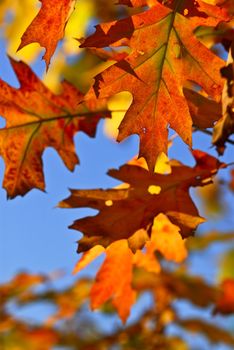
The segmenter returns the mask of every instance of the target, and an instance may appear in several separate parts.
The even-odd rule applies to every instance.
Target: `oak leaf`
[[[154,2],[154,3],[157,1],[153,0],[119,0],[117,4],[124,5],[131,7],[143,7],[149,5]]]
[[[21,39],[21,43],[18,49],[19,50],[30,43],[37,42],[46,49],[45,55],[43,57],[46,63],[47,69],[50,63],[51,58],[54,53],[57,46],[58,41],[62,39],[64,35],[64,32],[67,21],[70,14],[73,9],[76,0],[40,0],[42,4],[39,12],[32,22],[26,30],[23,35]]]
[[[151,241],[147,241],[145,247],[145,251],[139,250],[136,251],[134,255],[134,264],[138,267],[143,269],[149,272],[158,273],[161,271],[161,267],[159,262],[157,258],[156,259],[155,250],[156,250]]]
[[[234,15],[234,4],[233,0],[202,0],[213,5],[217,5],[221,7],[222,8],[226,9],[231,15]]]
[[[106,258],[98,273],[97,272],[96,280],[91,290],[91,305],[93,309],[100,307],[105,302],[113,296],[113,304],[117,310],[121,319],[125,322],[129,314],[131,305],[132,305],[135,299],[135,293],[131,287],[132,277],[132,266],[133,254],[129,248],[126,240],[121,240],[111,244],[106,250]]]
[[[182,13],[186,16],[190,16],[194,17],[195,16],[208,18],[209,17],[214,17],[214,18],[226,21],[230,20],[230,16],[226,8],[218,6],[215,6],[218,4],[212,3],[207,2],[209,1],[203,0],[197,0],[193,1],[187,0],[185,0],[180,2],[179,6],[181,7],[179,9],[181,13]],[[175,8],[177,5],[177,0],[168,0],[166,4],[171,8]]]
[[[77,263],[74,268],[73,273],[75,274],[79,272],[83,269],[94,260],[104,252],[105,252],[105,248],[104,247],[100,245],[96,245],[84,253],[81,258]]]
[[[73,272],[77,273],[86,267],[90,263],[103,253],[105,253],[106,257],[100,269],[97,274],[90,293],[91,303],[92,310],[98,308],[111,298],[113,306],[114,306],[123,322],[125,322],[129,315],[131,307],[135,300],[135,291],[131,288],[133,269],[134,257],[132,252],[128,245],[127,240],[118,240],[118,241],[111,243],[106,249],[98,244],[84,253],[76,265]]]
[[[101,98],[111,96],[123,91],[129,91],[133,96],[133,101],[119,127],[119,134],[117,140],[121,141],[132,134],[138,134],[140,138],[140,150],[139,155],[145,157],[150,169],[153,170],[158,155],[162,152],[167,152],[168,126],[174,129],[188,145],[192,146],[192,120],[187,102],[182,89],[188,80],[192,81],[202,87],[209,96],[219,100],[223,85],[223,80],[220,74],[220,69],[223,65],[223,61],[198,41],[193,32],[199,25],[214,26],[227,17],[216,18],[203,16],[184,17],[180,12],[180,6],[184,6],[183,1],[173,1],[172,8],[165,7],[158,2],[152,7],[142,13],[114,22],[98,25],[94,34],[89,37],[82,43],[81,47],[129,46],[131,50],[129,55],[96,76],[94,87],[90,91],[90,95],[94,93]]]
[[[227,11],[228,5],[229,0],[215,0],[211,1],[203,0],[197,0],[193,1],[189,0],[184,0],[180,2],[180,9],[179,7],[180,12],[187,16],[211,16],[216,18],[225,19],[230,19]],[[167,1],[161,0],[119,0],[118,4],[126,5],[130,7],[140,7],[149,6],[151,7],[157,4],[157,2],[164,4],[169,7],[174,8],[177,6],[178,0],[165,0]],[[222,6],[215,6],[220,5]]]
[[[5,175],[3,183],[3,187],[7,190],[8,197],[12,198],[18,195],[23,195],[33,188],[44,190],[45,185],[43,172],[42,155],[46,147],[51,147],[55,148],[69,170],[74,170],[75,165],[79,162],[75,149],[73,138],[77,131],[82,131],[90,136],[94,136],[97,123],[102,116],[108,115],[105,105],[102,101],[90,100],[84,101],[84,95],[68,82],[64,81],[62,84],[62,94],[56,95],[49,90],[32,71],[27,65],[22,62],[18,62],[10,60],[21,85],[19,89],[12,87],[0,79],[0,113],[6,120],[6,127],[0,130],[0,154],[3,158],[5,162]]]
[[[143,268],[149,272],[159,273],[161,269],[160,263],[156,257],[156,252],[160,252],[165,259],[171,261],[178,263],[182,262],[187,256],[187,250],[185,244],[185,239],[184,241],[179,233],[179,227],[173,225],[167,217],[163,214],[159,214],[154,220],[154,221],[150,238],[146,240],[145,247],[145,252],[139,249],[135,252],[134,257],[134,264],[138,267]]]
[[[131,287],[133,275],[134,267],[139,267],[149,272],[159,273],[162,270],[160,264],[155,254],[158,250],[168,260],[176,262],[181,262],[186,258],[187,254],[185,243],[179,234],[179,228],[171,223],[164,215],[160,214],[155,218],[151,237],[146,240],[145,251],[138,249],[133,253],[129,246],[129,241],[125,239],[119,240],[110,244],[106,249],[98,244],[84,253],[76,265],[74,271],[75,274],[81,270],[103,253],[105,253],[106,257],[95,279],[90,295],[92,308],[95,309],[99,307],[109,299],[112,298],[112,302],[118,312],[121,319],[125,322],[129,314],[132,305],[135,299],[135,292]],[[140,235],[143,230],[139,230],[135,235]]]
[[[187,88],[186,87],[183,91],[188,103],[190,113],[192,118],[193,124],[196,128],[203,129],[210,128],[214,127],[214,123],[220,119],[222,115],[222,107],[221,103],[215,101],[208,98],[197,92]]]
[[[150,235],[154,218],[160,213],[167,215],[170,221],[180,228],[180,234],[184,237],[191,235],[198,225],[205,220],[199,216],[197,209],[189,195],[189,188],[204,185],[210,183],[212,176],[216,173],[218,169],[225,166],[215,158],[207,154],[200,151],[194,151],[193,154],[197,163],[193,168],[180,164],[171,162],[171,174],[161,174],[151,173],[142,167],[130,165],[124,165],[118,170],[111,170],[107,173],[114,178],[129,184],[128,188],[113,189],[105,190],[98,189],[94,190],[71,190],[71,196],[60,203],[59,206],[65,208],[70,208],[89,207],[99,210],[99,213],[95,216],[78,219],[69,227],[81,231],[84,235],[80,242],[82,248],[79,252],[84,251],[97,244],[108,246],[112,241],[131,237],[137,230],[145,229]],[[152,186],[161,188],[157,193],[152,191]]]

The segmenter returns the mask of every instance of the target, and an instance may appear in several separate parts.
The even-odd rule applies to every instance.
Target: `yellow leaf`
[[[99,245],[92,247],[90,250],[83,254],[81,258],[77,263],[74,268],[73,273],[74,274],[78,273],[99,256],[105,251],[105,248]]]
[[[177,263],[182,262],[187,256],[187,250],[185,244],[185,240],[183,240],[179,232],[179,227],[172,224],[168,218],[164,214],[159,214],[154,220],[153,226],[152,230],[151,243],[154,247],[154,249],[159,251],[167,260],[171,260]]]

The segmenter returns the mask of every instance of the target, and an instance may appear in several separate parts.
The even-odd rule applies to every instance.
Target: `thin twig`
[[[214,134],[210,131],[205,129],[200,129],[195,127],[194,130],[195,131],[199,131],[205,134],[212,136]],[[226,142],[230,144],[234,145],[234,141],[229,139],[227,139]]]

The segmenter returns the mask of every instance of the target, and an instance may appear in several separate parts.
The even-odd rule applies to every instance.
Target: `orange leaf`
[[[182,0],[181,3],[180,8],[180,12],[184,14],[186,16],[195,16],[209,18],[207,17],[213,17],[220,20],[225,21],[229,20],[230,18],[226,9],[222,7],[216,6],[215,7],[216,4],[207,3],[205,0],[197,0],[193,1],[189,0]],[[172,8],[176,6],[176,4],[175,6],[177,0],[170,0],[168,1],[172,3]],[[211,18],[207,21],[212,20],[212,18]]]
[[[204,0],[206,2],[210,2],[214,5],[217,5],[224,9],[226,9],[229,13],[233,15],[234,13],[234,4],[233,0]]]
[[[222,312],[220,313],[227,314],[234,313],[234,279],[226,279],[222,282],[221,289],[221,294],[218,300],[217,301],[216,310],[214,311]]]
[[[159,214],[154,220],[150,240],[147,241],[145,245],[145,253],[139,250],[135,253],[134,258],[134,264],[145,269],[150,272],[154,272],[156,273],[160,272],[161,268],[155,254],[157,250],[163,255],[165,259],[173,261],[179,263],[183,261],[187,256],[187,252],[185,242],[179,233],[179,228],[171,223],[167,217],[163,214]]]
[[[94,93],[101,98],[106,98],[123,91],[129,91],[133,96],[133,101],[119,127],[118,142],[133,134],[138,134],[140,138],[140,149],[139,156],[143,156],[147,161],[150,170],[153,171],[157,157],[162,152],[167,153],[168,126],[174,129],[188,145],[192,146],[192,119],[186,99],[183,92],[183,88],[188,80],[194,82],[202,87],[213,98],[220,99],[223,83],[220,73],[220,68],[224,65],[223,61],[198,41],[193,32],[200,25],[215,26],[222,20],[227,19],[225,15],[220,14],[217,19],[202,13],[200,17],[185,17],[181,13],[185,5],[183,1],[172,1],[171,9],[156,2],[154,6],[144,12],[125,19],[96,26],[96,32],[85,40],[80,47],[130,46],[131,50],[129,55],[107,69],[96,77],[94,88],[90,90],[90,95]],[[192,2],[192,9],[196,11],[196,5]]]
[[[32,22],[26,30],[21,39],[21,43],[18,49],[19,50],[30,43],[37,42],[46,49],[46,53],[43,57],[46,63],[47,69],[50,63],[51,58],[54,53],[57,46],[58,41],[62,39],[64,35],[64,32],[67,21],[70,14],[73,9],[75,1],[73,0],[40,0],[42,4],[39,12]]]
[[[91,290],[91,305],[94,310],[100,306],[109,299],[112,298],[112,303],[116,308],[121,319],[125,322],[129,314],[131,306],[135,299],[135,292],[131,289],[133,254],[129,248],[126,240],[121,240],[111,244],[106,250],[106,258],[97,275],[96,280]]]
[[[91,136],[95,136],[96,126],[102,115],[107,115],[105,111],[105,103],[94,100],[87,100],[84,103],[84,96],[74,86],[67,82],[62,83],[63,92],[59,95],[53,94],[36,76],[28,66],[22,62],[11,61],[14,69],[21,85],[19,89],[14,88],[10,86],[4,81],[0,80],[0,113],[6,120],[6,127],[0,130],[0,154],[3,158],[5,162],[5,175],[3,185],[7,191],[8,197],[12,198],[18,195],[23,195],[33,188],[44,190],[44,182],[42,158],[43,151],[47,147],[51,147],[55,148],[69,170],[74,170],[75,165],[79,162],[75,150],[73,138],[77,131],[82,131]]]
[[[1,302],[2,302],[9,299],[13,297],[17,297],[17,296],[21,297],[24,293],[28,293],[29,290],[33,287],[46,281],[46,277],[42,275],[35,275],[24,273],[18,273],[12,280],[7,283],[3,284],[0,284],[0,290]]]

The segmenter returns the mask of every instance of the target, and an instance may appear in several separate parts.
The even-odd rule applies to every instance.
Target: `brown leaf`
[[[117,179],[131,185],[127,188],[123,189],[99,190],[71,190],[71,196],[59,204],[60,207],[69,208],[89,207],[99,210],[98,215],[77,220],[69,227],[78,230],[82,232],[87,243],[86,247],[90,248],[88,242],[94,240],[95,244],[109,244],[114,241],[132,236],[135,232],[142,228],[146,230],[150,233],[154,218],[160,213],[167,215],[171,222],[180,228],[180,234],[184,237],[191,235],[198,225],[205,220],[199,216],[197,209],[189,195],[189,188],[192,186],[202,186],[210,182],[212,176],[216,173],[219,168],[225,166],[216,159],[200,151],[195,151],[193,153],[197,163],[193,168],[180,164],[172,165],[172,170],[171,174],[153,174],[139,166],[125,165],[118,170],[110,170],[108,174]],[[151,191],[153,185],[156,188],[160,187],[161,191],[157,194]]]
[[[222,111],[222,117],[217,123],[214,128],[213,133],[213,143],[216,147],[219,154],[221,155],[224,153],[225,147],[226,142],[228,142],[229,136],[234,133],[234,84],[233,86],[234,78],[234,61],[233,63],[234,55],[234,40],[230,48],[227,62],[227,66],[222,68],[221,73],[225,77],[226,81],[223,92],[222,99],[223,110]]]
[[[222,107],[221,103],[219,103],[204,96],[192,90],[186,88],[183,90],[188,104],[190,113],[192,117],[193,123],[194,126],[200,129],[212,128],[217,120],[221,118],[222,112]]]

